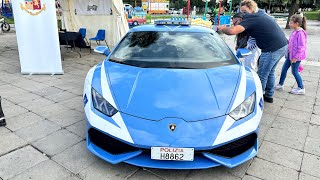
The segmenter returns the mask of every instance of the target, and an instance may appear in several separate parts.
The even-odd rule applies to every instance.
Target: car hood
[[[234,94],[238,82],[240,71],[240,65],[234,65],[224,66],[208,69],[175,69],[153,68],[143,68],[120,64],[108,61],[105,61],[106,74],[109,80],[112,93],[115,98],[118,110],[129,115],[151,120],[160,120],[166,118],[180,118],[186,121],[195,121],[208,119],[225,115]]]

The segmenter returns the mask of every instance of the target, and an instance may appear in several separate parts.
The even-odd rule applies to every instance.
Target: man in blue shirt
[[[257,46],[261,49],[262,53],[259,59],[258,72],[262,85],[263,91],[265,92],[264,97],[265,102],[273,103],[273,98],[275,81],[275,77],[274,72],[277,65],[280,59],[284,56],[287,49],[288,40],[286,38],[284,33],[277,23],[268,15],[262,10],[259,10],[256,3],[252,0],[246,0],[242,2],[240,7],[242,12],[245,12],[244,19],[240,24],[232,27],[220,26],[217,27],[220,31],[228,35],[235,35],[245,31],[250,36],[256,39]]]

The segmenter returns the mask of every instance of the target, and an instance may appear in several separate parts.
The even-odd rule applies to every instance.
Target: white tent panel
[[[112,16],[109,9],[104,15],[79,15],[75,13],[75,0],[59,0],[62,7],[63,11],[62,15],[64,19],[66,29],[69,31],[77,31],[81,28],[87,28],[87,39],[94,37],[99,29],[106,29],[106,37],[109,47],[113,48],[119,41],[129,30],[128,23],[126,19],[123,7],[123,2],[118,0],[107,0],[112,2]]]
[[[112,1],[110,0],[74,0],[75,14],[80,15],[110,15],[112,8]]]

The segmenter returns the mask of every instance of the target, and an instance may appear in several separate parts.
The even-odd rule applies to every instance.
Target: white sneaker
[[[279,84],[275,86],[275,89],[278,90],[284,90],[284,86]]]
[[[293,89],[289,92],[292,93],[293,93],[293,92],[298,90],[300,88],[296,87],[298,88],[291,88]]]
[[[290,93],[298,95],[304,95],[305,93],[305,88],[301,89],[302,88],[295,88],[297,89],[292,89]]]

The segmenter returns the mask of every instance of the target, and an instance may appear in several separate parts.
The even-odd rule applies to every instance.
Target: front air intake
[[[100,148],[112,154],[116,155],[125,153],[132,152],[139,150],[138,148],[131,146],[125,143],[107,135],[93,128],[90,128],[88,132],[89,137],[91,142]]]
[[[209,151],[209,153],[230,158],[237,156],[243,153],[251,148],[255,145],[257,138],[257,134],[255,133],[251,133],[253,134],[250,134],[237,140],[224,145],[213,149]]]

